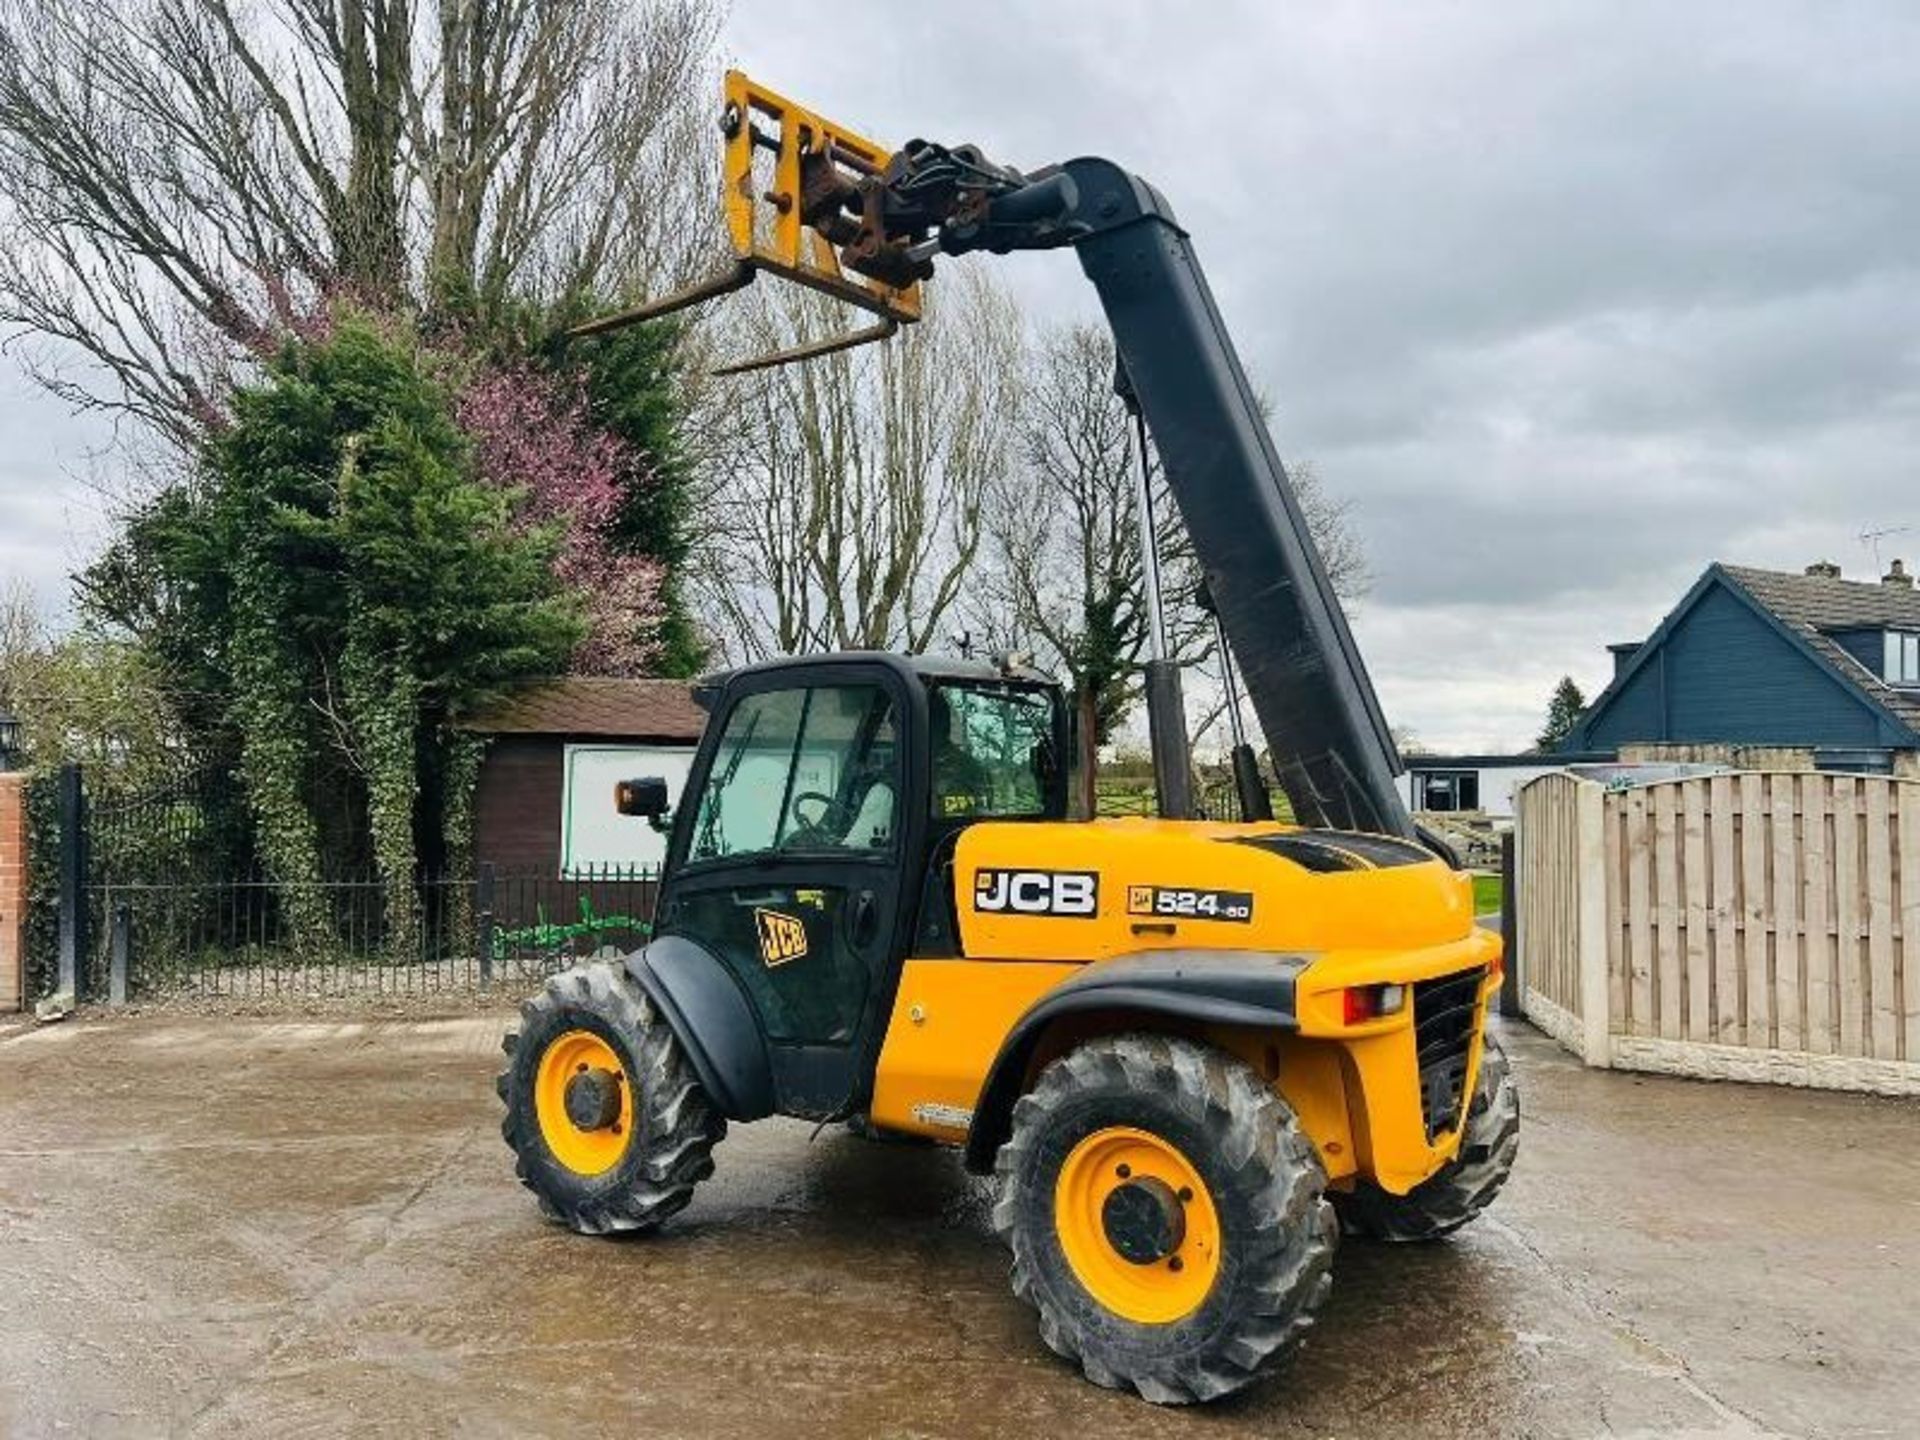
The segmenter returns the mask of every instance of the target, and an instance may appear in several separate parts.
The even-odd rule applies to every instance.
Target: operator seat
[[[894,815],[895,797],[892,785],[885,780],[878,780],[868,787],[857,812],[842,841],[844,848],[863,850],[877,850],[885,848],[890,842]]]

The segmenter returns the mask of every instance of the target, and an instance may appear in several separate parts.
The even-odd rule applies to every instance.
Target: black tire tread
[[[1243,1062],[1217,1049],[1175,1036],[1137,1032],[1090,1041],[1051,1063],[1015,1108],[1011,1136],[996,1158],[997,1194],[991,1221],[1012,1252],[1012,1290],[1038,1312],[1041,1337],[1051,1350],[1080,1366],[1087,1378],[1107,1388],[1131,1388],[1152,1403],[1172,1405],[1217,1399],[1237,1391],[1300,1345],[1331,1285],[1330,1266],[1338,1238],[1337,1221],[1324,1197],[1325,1177],[1317,1153],[1284,1100]],[[1257,1197],[1255,1239],[1240,1263],[1253,1277],[1246,1304],[1201,1345],[1147,1361],[1120,1355],[1055,1307],[1037,1276],[1034,1235],[1027,1233],[1015,1180],[1054,1113],[1076,1092],[1115,1085],[1171,1097],[1190,1119],[1216,1140],[1219,1160],[1235,1183]]]
[[[497,1078],[496,1089],[507,1107],[501,1133],[516,1157],[516,1176],[536,1197],[545,1216],[580,1233],[606,1235],[650,1231],[690,1203],[696,1185],[713,1173],[712,1149],[725,1136],[727,1125],[700,1084],[676,1036],[632,978],[604,963],[590,963],[553,976],[541,992],[521,1003],[522,1027],[507,1032],[502,1044],[509,1063]],[[567,1028],[572,1018],[584,1015],[597,1018],[628,1042],[641,1108],[636,1165],[631,1156],[613,1171],[614,1184],[557,1186],[532,1102],[531,1073],[539,1059],[522,1044],[522,1036]]]
[[[1485,1037],[1479,1074],[1459,1152],[1447,1165],[1405,1195],[1395,1195],[1364,1181],[1350,1193],[1333,1195],[1345,1231],[1390,1243],[1419,1243],[1445,1239],[1472,1221],[1491,1203],[1508,1180],[1519,1145],[1520,1109],[1518,1089],[1500,1041],[1490,1034]]]

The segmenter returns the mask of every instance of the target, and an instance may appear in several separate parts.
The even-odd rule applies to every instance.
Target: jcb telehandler
[[[623,962],[568,970],[526,1004],[499,1086],[519,1174],[550,1217],[589,1234],[648,1230],[687,1204],[728,1124],[784,1114],[951,1143],[998,1187],[992,1221],[1012,1251],[1012,1288],[1038,1311],[1041,1337],[1094,1381],[1174,1404],[1228,1395],[1297,1343],[1323,1298],[1340,1229],[1395,1241],[1439,1238],[1469,1221],[1501,1187],[1517,1152],[1518,1095],[1484,1017],[1502,965],[1497,937],[1474,926],[1469,880],[1420,842],[1392,784],[1398,761],[1369,681],[1185,234],[1154,189],[1106,160],[1081,159],[1026,175],[923,141],[890,154],[734,73],[725,93],[727,207],[737,266],[722,279],[584,329],[605,329],[738,287],[765,269],[847,298],[882,317],[878,328],[767,359],[768,364],[883,335],[914,317],[935,255],[1073,246],[1107,309],[1129,393],[1153,438],[1298,826],[1273,822],[1251,748],[1236,745],[1243,822],[1193,820],[1176,671],[1158,652],[1147,679],[1162,819],[1068,820],[1069,717],[1058,688],[1022,664],[856,652],[779,661],[719,675],[699,690],[710,717],[671,827],[652,942]],[[643,779],[622,786],[620,809],[667,825],[665,784]]]

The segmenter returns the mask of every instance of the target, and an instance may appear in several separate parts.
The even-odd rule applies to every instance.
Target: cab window
[[[1010,686],[944,684],[929,692],[929,713],[932,766],[932,814],[937,818],[1033,817],[1049,813],[1056,777],[1054,707],[1049,692]]]
[[[893,847],[899,779],[893,705],[886,691],[876,685],[845,685],[772,691],[746,696],[731,711],[699,801],[688,859],[698,861],[772,852],[886,852]]]

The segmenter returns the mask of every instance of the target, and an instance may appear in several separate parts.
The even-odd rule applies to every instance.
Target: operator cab
[[[653,933],[689,939],[716,957],[740,985],[766,1038],[782,1110],[824,1116],[864,1100],[856,1089],[872,1067],[905,954],[952,953],[956,931],[951,870],[956,837],[974,822],[1063,820],[1067,805],[1067,710],[1057,684],[1019,665],[858,652],[777,661],[712,676],[695,691],[710,717],[672,825]],[[622,787],[622,810],[661,820],[658,786],[631,780]]]

